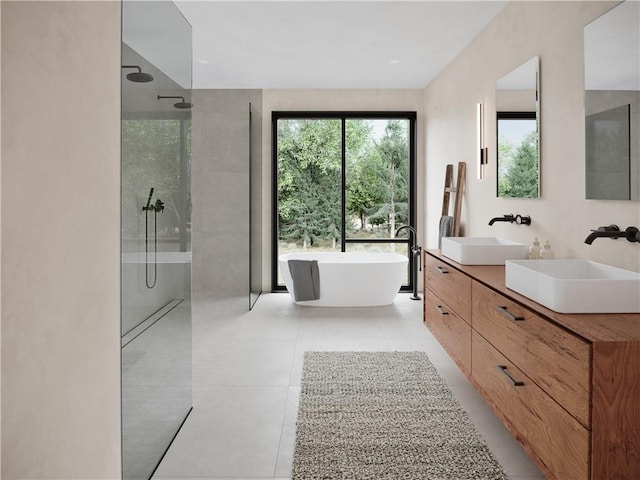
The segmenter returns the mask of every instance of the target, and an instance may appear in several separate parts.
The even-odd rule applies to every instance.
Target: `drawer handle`
[[[436,309],[440,315],[447,315],[450,313],[443,310],[441,305],[436,305]]]
[[[504,315],[504,316],[513,321],[523,321],[525,320],[523,316],[519,316],[512,314],[514,313],[509,312],[506,306],[499,306],[494,309]]]
[[[508,379],[512,386],[516,387],[520,386],[524,386],[524,382],[516,380],[507,372],[507,366],[502,365],[498,365],[497,367],[506,378]]]
[[[436,268],[440,273],[444,274],[448,274],[449,272],[449,270],[443,267],[437,266]]]

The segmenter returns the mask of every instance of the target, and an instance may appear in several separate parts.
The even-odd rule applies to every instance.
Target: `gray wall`
[[[120,167],[119,163],[120,71],[120,2],[5,2],[1,2],[2,36],[1,244],[2,306],[2,477],[9,479],[119,479],[120,463],[119,201]]]
[[[170,301],[190,298],[191,266],[190,237],[184,233],[181,253],[180,236],[174,229],[179,225],[178,214],[188,219],[188,212],[179,203],[180,179],[180,137],[178,121],[190,119],[189,111],[177,111],[172,105],[175,100],[158,100],[157,95],[179,95],[188,97],[188,92],[124,42],[128,39],[123,38],[122,64],[127,65],[140,65],[143,71],[154,75],[153,83],[137,83],[124,80],[122,86],[122,187],[121,192],[122,254],[122,331],[124,335]],[[191,57],[191,32],[183,29],[185,21],[173,3],[147,3],[137,5],[138,9],[125,10],[128,15],[146,18],[163,13],[177,24],[169,33],[174,36],[175,52],[180,52],[183,57]],[[159,199],[165,202],[165,210],[157,215],[143,212],[152,186],[154,190],[152,203]],[[163,121],[176,122],[173,128],[161,130],[170,137],[152,135],[153,125]],[[167,25],[157,25],[155,35],[149,35],[149,43],[161,35]],[[140,18],[123,19],[127,24],[143,22]],[[151,284],[154,278],[158,281],[152,289],[146,287],[147,278]],[[150,154],[141,161],[142,152]],[[157,231],[159,242],[155,245],[154,240]],[[143,130],[139,126],[143,121],[147,128]],[[159,253],[157,258],[154,253],[156,246]],[[185,180],[187,194],[190,189]],[[127,69],[122,76],[133,70]],[[188,41],[182,37],[188,35]]]
[[[259,108],[262,102],[261,90],[194,90],[192,98],[194,105],[192,120],[192,200],[193,290],[194,298],[198,300],[220,300],[237,298],[239,302],[246,301],[247,307],[249,299],[249,102]]]
[[[640,200],[640,91],[606,90],[589,90],[585,92],[585,115],[589,115],[628,104],[630,105],[630,175],[631,179],[630,198],[636,201]],[[590,140],[587,137],[587,146]],[[589,182],[589,176],[586,181]]]

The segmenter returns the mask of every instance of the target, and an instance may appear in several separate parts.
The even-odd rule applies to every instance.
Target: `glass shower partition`
[[[191,318],[191,113],[190,109],[192,48],[191,27],[171,1],[125,1],[123,6],[122,65],[121,248],[122,417],[123,480],[145,480],[150,478],[190,411],[192,403],[191,382],[192,349]]]
[[[250,260],[249,283],[249,308],[252,309],[262,291],[262,170],[262,159],[261,155],[262,145],[262,120],[261,113],[253,103],[249,103],[249,181],[250,185],[249,192],[249,256]]]

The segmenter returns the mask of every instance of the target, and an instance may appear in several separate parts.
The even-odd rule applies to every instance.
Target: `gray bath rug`
[[[304,359],[293,466],[292,479],[357,480],[508,480],[507,476],[466,414],[423,352],[306,352]]]

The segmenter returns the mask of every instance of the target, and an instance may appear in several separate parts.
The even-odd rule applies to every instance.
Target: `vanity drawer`
[[[474,280],[472,288],[473,303],[472,326],[477,331],[545,391],[586,427],[590,426],[589,406],[590,390],[590,344],[482,285]]]
[[[473,376],[483,393],[510,423],[517,432],[518,437],[531,447],[540,461],[553,473],[558,480],[587,480],[589,476],[589,431],[570,415],[523,373],[476,332],[474,330],[472,349]]]
[[[430,289],[434,292],[460,317],[469,324],[471,316],[471,278],[443,262],[427,254],[425,262],[425,287]]]
[[[465,373],[470,374],[471,370],[471,326],[458,317],[449,307],[430,291],[427,288],[424,293],[424,323]]]

